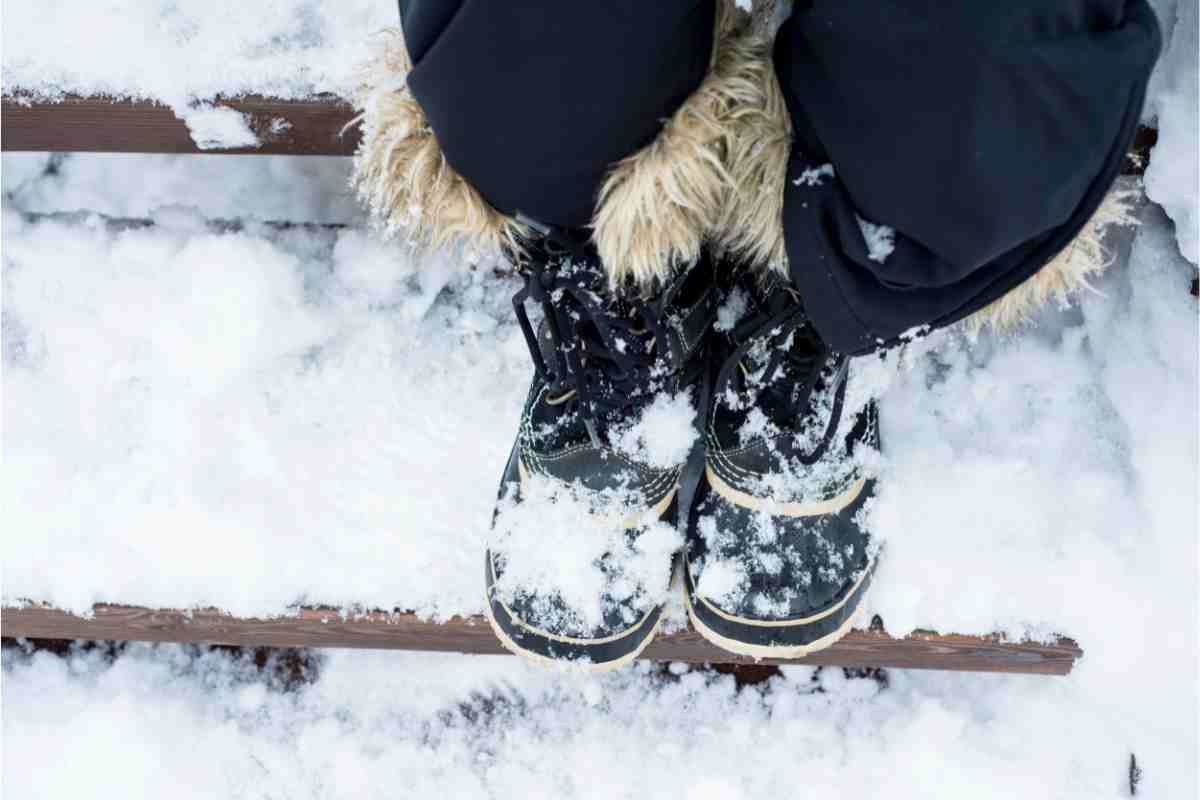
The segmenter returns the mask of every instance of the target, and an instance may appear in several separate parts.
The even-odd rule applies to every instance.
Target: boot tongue
[[[799,294],[792,288],[791,282],[772,272],[766,283],[759,284],[756,280],[751,294],[757,307],[766,315],[774,317],[794,309],[799,300]]]
[[[754,339],[761,339],[772,329],[769,325],[771,320],[779,319],[797,308],[798,296],[787,280],[773,273],[765,277],[743,272],[729,295],[737,300],[737,310],[730,321],[725,323],[724,334],[729,350],[736,349]]]
[[[714,285],[713,265],[707,254],[703,254],[698,261],[679,272],[663,289],[656,299],[648,301],[655,319],[659,320],[658,331],[663,341],[657,341],[660,357],[666,358],[670,372],[677,373],[683,371],[698,352],[717,317],[718,309],[718,292]]]
[[[820,384],[819,372],[825,362],[826,349],[813,328],[804,318],[798,295],[787,278],[772,274],[764,278],[754,275],[743,275],[736,290],[745,293],[747,308],[731,331],[727,332],[729,352],[746,348],[737,365],[742,377],[736,381],[747,395],[745,401],[767,417],[778,430],[790,430],[805,413],[809,389]]]

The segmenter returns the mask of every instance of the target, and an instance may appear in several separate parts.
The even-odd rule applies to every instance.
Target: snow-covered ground
[[[830,797],[1119,797],[1127,794],[1130,754],[1145,768],[1139,797],[1197,796],[1198,349],[1196,300],[1188,292],[1196,258],[1196,0],[1159,1],[1171,42],[1147,108],[1163,128],[1146,180],[1151,203],[1123,261],[1071,308],[1047,310],[1036,326],[1001,338],[940,334],[911,345],[882,405],[883,479],[869,522],[888,548],[868,604],[896,635],[916,628],[1077,638],[1087,655],[1067,679],[889,672],[889,687],[824,670],[789,669],[785,678],[737,693],[730,679],[697,672],[668,677],[645,665],[605,678],[544,673],[509,658],[339,652],[321,656],[318,678],[290,693],[230,656],[184,648],[132,648],[119,658],[4,655],[4,787],[13,797],[110,796],[113,789],[215,796],[541,796]],[[98,600],[173,607],[219,606],[238,614],[286,613],[296,602],[411,609],[436,618],[482,610],[481,549],[531,366],[508,300],[515,285],[486,264],[465,271],[451,252],[420,258],[370,237],[349,193],[347,159],[4,154],[3,163],[3,595],[84,611]],[[392,2],[245,4],[117,3],[102,16],[92,3],[5,3],[3,79],[53,91],[103,91],[161,98],[182,109],[218,91],[343,91],[368,29],[392,23]],[[159,72],[145,69],[145,42],[161,56]]]
[[[317,681],[288,694],[238,659],[174,647],[136,648],[109,666],[101,656],[9,658],[4,673],[4,788],[9,798],[159,797],[165,789],[178,798],[571,798],[673,800],[754,800],[758,798],[1051,798],[1069,800],[1128,797],[1130,754],[1143,769],[1138,798],[1194,798],[1195,746],[1176,718],[1131,715],[1123,697],[1090,696],[1069,679],[891,671],[884,690],[872,679],[845,680],[841,670],[792,667],[765,686],[735,690],[732,678],[678,668],[672,677],[644,664],[603,677],[550,674],[515,658],[333,651],[324,656]],[[1166,676],[1142,672],[1124,676],[1125,692],[1140,693]]]
[[[35,3],[5,0],[2,75],[5,89],[18,86],[37,95],[52,97],[66,93],[97,94],[159,100],[180,109],[218,95],[255,93],[292,99],[326,91],[346,97],[355,85],[354,70],[364,57],[370,37],[386,26],[397,26],[397,5],[391,0],[274,0],[265,3],[239,0],[208,0],[202,3],[180,3],[173,0],[115,0],[99,6],[86,0],[45,0]]]
[[[103,598],[160,606],[210,604],[241,614],[279,613],[298,600],[415,609],[429,613],[479,610],[481,545],[527,377],[525,344],[511,318],[511,285],[483,269],[445,286],[457,267],[447,254],[419,264],[355,226],[339,230],[248,226],[238,233],[205,228],[205,183],[253,186],[242,214],[259,211],[251,195],[262,196],[268,214],[281,196],[311,197],[318,207],[344,190],[344,172],[306,174],[303,158],[264,172],[259,159],[210,156],[202,181],[180,181],[176,203],[196,192],[202,212],[172,207],[154,214],[154,227],[126,230],[93,218],[28,222],[14,210],[25,192],[73,210],[74,164],[83,165],[84,202],[96,185],[91,156],[63,159],[57,175],[22,184],[5,210],[5,489],[13,529],[26,532],[6,542],[5,595],[41,599],[81,611]],[[146,181],[155,198],[174,181]],[[142,172],[142,158],[122,157],[128,170]],[[296,213],[298,219],[322,219],[321,207]],[[131,211],[146,204],[128,195],[122,202]],[[212,207],[223,217],[231,210],[218,199]],[[66,184],[39,192],[39,180]]]
[[[1200,73],[1197,62],[1200,49],[1200,4],[1195,0],[1151,0],[1163,29],[1165,48],[1150,82],[1143,118],[1155,124],[1159,131],[1159,140],[1145,177],[1147,195],[1163,207],[1176,224],[1176,233],[1181,253],[1194,264],[1200,263],[1200,167],[1200,147],[1198,143],[1200,108]]]

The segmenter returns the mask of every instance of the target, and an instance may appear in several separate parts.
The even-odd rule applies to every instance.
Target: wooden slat
[[[162,223],[155,219],[147,217],[118,217],[92,211],[79,210],[73,211],[38,212],[16,212],[29,224],[54,223],[69,225],[89,225],[102,224],[107,230],[114,231],[138,230],[151,228]],[[300,229],[316,233],[335,233],[351,226],[346,223],[307,222],[235,218],[207,218],[202,221],[207,231],[215,233],[234,233],[248,230],[257,231],[264,228],[274,233]]]
[[[247,115],[248,121],[261,143],[260,147],[210,150],[198,149],[183,121],[167,106],[150,101],[115,100],[111,98],[68,96],[56,102],[32,101],[19,95],[3,97],[1,118],[3,151],[43,151],[326,155],[351,155],[359,141],[358,127],[342,132],[355,114],[348,103],[332,95],[303,100],[283,100],[258,96],[245,96],[213,100],[214,105],[232,108]]]
[[[4,97],[1,118],[3,151],[45,151],[334,155],[351,155],[359,141],[358,128],[342,131],[354,116],[351,106],[341,99],[330,95],[304,100],[286,100],[256,96],[245,96],[218,99],[213,102],[249,115],[250,123],[263,144],[257,148],[201,150],[195,146],[184,124],[169,107],[150,101],[132,101],[92,96],[68,96],[53,102],[25,99],[18,92]],[[1142,174],[1158,134],[1155,128],[1140,128],[1121,174]],[[287,129],[272,133],[272,123],[279,118],[287,121]]]
[[[444,623],[425,622],[408,613],[373,612],[344,617],[332,609],[306,608],[291,617],[268,619],[239,619],[215,610],[178,611],[98,604],[89,619],[44,606],[7,607],[0,610],[0,626],[4,636],[31,638],[180,642],[279,647],[326,647],[391,649],[488,654],[505,653],[482,617],[452,619]],[[1003,642],[1000,638],[920,633],[899,640],[877,630],[855,630],[840,642],[814,656],[792,661],[765,659],[763,663],[882,667],[1065,675],[1082,652],[1075,642],[1063,638],[1052,644]],[[718,649],[690,629],[658,637],[644,652],[643,659],[700,663],[743,663],[752,661]]]

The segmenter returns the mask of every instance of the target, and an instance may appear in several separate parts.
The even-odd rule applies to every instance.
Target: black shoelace
[[[551,404],[576,403],[593,445],[601,445],[596,423],[607,414],[629,405],[634,398],[644,393],[653,376],[658,342],[666,343],[666,327],[652,303],[638,303],[627,310],[599,290],[603,277],[585,246],[571,238],[567,232],[546,226],[536,226],[541,236],[528,241],[522,265],[524,287],[512,297],[514,309],[538,375],[550,386],[546,401]],[[547,364],[524,306],[528,300],[541,305],[547,330],[553,344],[554,364]]]
[[[849,359],[832,351],[815,332],[803,307],[788,288],[778,288],[775,292],[786,292],[795,301],[771,308],[757,309],[736,325],[729,335],[737,346],[721,366],[715,385],[715,395],[720,398],[728,389],[738,393],[748,390],[749,371],[744,363],[754,346],[762,346],[769,352],[766,364],[760,373],[767,384],[764,392],[771,394],[787,407],[796,409],[794,431],[798,432],[809,413],[812,396],[825,371],[824,366],[833,359],[833,373],[829,381],[836,387],[829,421],[819,442],[810,452],[796,456],[801,464],[814,464],[828,449],[839,426],[845,399]],[[787,373],[802,376],[800,384],[783,383],[775,379],[778,370],[786,360],[789,366]],[[789,346],[784,345],[793,337]]]

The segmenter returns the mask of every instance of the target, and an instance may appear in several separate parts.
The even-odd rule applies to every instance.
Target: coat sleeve
[[[788,171],[783,222],[789,269],[821,334],[837,348],[854,353],[886,341],[915,326],[949,324],[988,304],[1029,277],[1063,248],[1093,215],[1114,180],[1137,128],[1149,76],[1160,49],[1159,27],[1145,0],[1020,0],[1002,3],[941,3],[930,0],[815,0],[798,8],[775,40],[775,66],[795,135]]]
[[[564,3],[551,0],[400,0],[402,31],[385,34],[354,97],[363,135],[355,160],[354,185],[385,231],[418,244],[437,245],[461,240],[471,254],[499,250],[519,254],[530,223],[587,229],[614,287],[652,291],[699,257],[719,219],[730,187],[724,159],[744,94],[762,74],[766,50],[731,0],[614,0],[602,3]]]
[[[476,186],[494,208],[509,214],[519,211],[543,222],[572,227],[590,223],[602,181],[610,166],[654,140],[664,121],[693,93],[708,71],[714,28],[714,0],[673,0],[649,3],[627,0],[588,4],[533,0],[400,0],[402,25],[413,66],[406,81],[433,129],[448,162]]]

